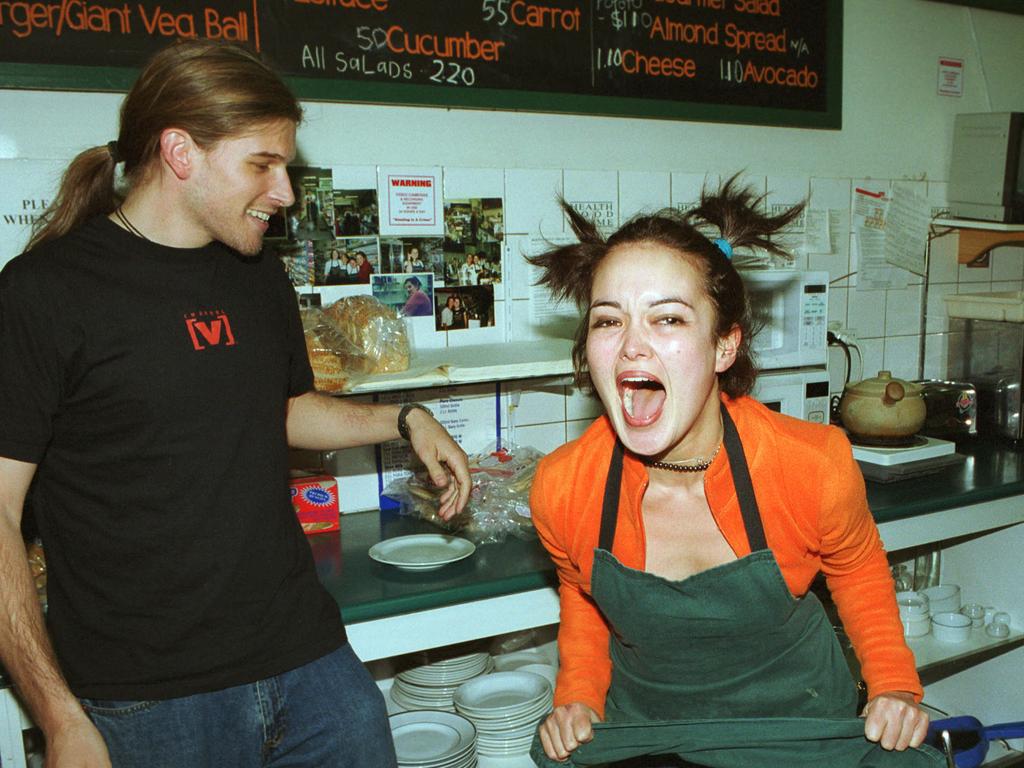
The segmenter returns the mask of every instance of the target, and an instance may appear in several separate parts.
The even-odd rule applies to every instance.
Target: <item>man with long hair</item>
[[[466,456],[425,408],[360,404],[315,393],[293,289],[278,261],[260,255],[270,216],[295,202],[285,165],[293,159],[301,107],[286,85],[254,55],[237,46],[195,40],[172,45],[153,57],[123,101],[118,140],[84,151],[70,163],[55,201],[34,232],[27,250],[0,273],[0,636],[0,658],[46,738],[47,766],[392,766],[395,762],[383,697],[349,646],[336,602],[320,584],[286,487],[288,446],[317,450],[345,448],[404,437],[426,465],[449,513],[464,506],[470,489]],[[26,565],[19,526],[31,483],[31,503],[48,556],[48,634]],[[122,164],[127,194],[115,189],[115,170]]]

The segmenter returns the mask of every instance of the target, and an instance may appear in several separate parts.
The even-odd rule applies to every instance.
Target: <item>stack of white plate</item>
[[[391,698],[400,706],[406,709],[436,709],[454,711],[452,702],[454,694],[459,686],[467,681],[490,671],[493,665],[490,655],[486,652],[478,652],[411,668],[398,673],[393,682],[391,689]]]
[[[389,720],[399,768],[471,768],[477,764],[475,749],[475,729],[471,722],[458,714],[436,711],[413,711],[391,715]]]
[[[455,693],[453,701],[456,712],[465,716],[475,725],[477,732],[476,754],[489,757],[501,757],[528,753],[539,722],[550,712],[552,703],[552,687],[545,677],[531,672],[510,671],[493,673],[462,684]]]
[[[499,672],[512,671],[525,671],[539,674],[546,678],[554,689],[557,675],[557,666],[549,660],[548,656],[538,649],[533,648],[493,655],[494,670]]]

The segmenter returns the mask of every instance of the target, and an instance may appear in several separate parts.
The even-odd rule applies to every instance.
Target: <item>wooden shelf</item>
[[[958,264],[977,264],[994,248],[1009,245],[1024,245],[1024,225],[966,219],[936,219],[932,225],[958,230]]]

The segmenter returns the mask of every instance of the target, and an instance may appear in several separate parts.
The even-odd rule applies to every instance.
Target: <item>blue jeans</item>
[[[181,698],[150,701],[114,701],[82,699],[83,707],[106,741],[114,768],[394,768],[396,761],[384,699],[367,670],[348,645],[295,670],[253,683]]]

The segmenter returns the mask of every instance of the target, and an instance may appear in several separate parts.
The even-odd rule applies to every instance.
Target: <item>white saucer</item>
[[[406,571],[427,571],[437,569],[470,556],[475,550],[475,545],[468,540],[458,537],[440,534],[415,534],[387,539],[372,546],[368,553],[371,559]]]

